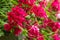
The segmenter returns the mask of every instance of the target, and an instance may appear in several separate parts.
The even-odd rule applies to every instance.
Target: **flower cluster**
[[[26,4],[30,6],[34,5],[34,4],[36,0],[18,0],[19,3]]]
[[[58,0],[54,0],[54,1],[51,6],[52,6],[52,9],[57,11],[60,10],[60,4]]]
[[[21,32],[21,28],[19,28],[19,26],[23,27],[23,22],[27,21],[25,19],[26,14],[27,15],[25,11],[23,11],[25,10],[21,8],[17,6],[13,8],[12,7],[12,11],[8,13],[8,24],[6,24],[5,23],[4,28],[6,31],[10,31],[13,27],[15,32],[13,32],[17,35]],[[12,26],[17,26],[15,28]]]
[[[60,3],[59,0],[53,0],[53,1],[51,1],[51,3],[49,2],[50,0],[48,1],[48,0],[43,0],[43,1],[41,0],[40,2],[39,0],[18,0],[18,5],[16,5],[15,7],[12,8],[11,12],[8,12],[7,15],[8,15],[8,21],[7,24],[4,24],[4,30],[8,32],[10,31],[13,31],[14,30],[14,33],[17,36],[23,32],[23,29],[26,29],[27,30],[27,33],[26,34],[27,34],[27,37],[24,37],[27,38],[28,40],[34,40],[35,39],[35,40],[44,40],[46,37],[48,38],[49,37],[49,38],[52,37],[53,40],[60,40],[59,34],[58,34],[60,29],[60,22],[57,20],[60,19],[59,15],[60,15]],[[47,32],[48,34],[44,35],[44,31],[42,31],[44,29],[44,30],[47,30]],[[53,20],[52,15],[56,18]],[[50,4],[51,7],[48,7],[48,4]],[[51,11],[48,10],[47,9],[51,9]],[[53,14],[53,12],[56,12]],[[57,21],[54,21],[56,19]],[[52,34],[49,34],[52,33]],[[39,2],[37,3],[37,2]],[[53,36],[52,35],[53,34]],[[57,34],[55,35],[55,34]],[[48,35],[48,37],[47,36]],[[59,13],[58,12],[59,12]],[[54,33],[54,34],[53,33]],[[46,40],[47,40],[47,39]]]
[[[45,12],[43,7],[40,6],[36,7],[38,6],[33,6],[32,10],[35,14],[35,15],[43,18],[47,18],[46,12]]]

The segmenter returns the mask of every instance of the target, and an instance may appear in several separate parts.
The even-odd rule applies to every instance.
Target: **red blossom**
[[[43,7],[39,6],[34,6],[32,9],[32,13],[33,11],[35,15],[39,17],[46,18],[47,18],[46,12],[45,11]]]
[[[37,40],[44,40],[44,38],[42,37],[38,37]]]
[[[10,24],[4,24],[4,30],[9,31],[13,28],[12,27]]]
[[[9,22],[13,22],[21,26],[22,26],[22,23],[26,21],[25,18],[27,15],[25,11],[21,8],[17,6],[13,8],[12,7],[12,11],[8,13],[8,18]]]
[[[15,36],[19,36],[17,35],[21,34],[22,30],[19,28],[15,28],[14,31]]]
[[[38,27],[33,25],[28,31],[28,34],[30,38],[33,38],[39,36],[39,28]]]
[[[54,1],[51,5],[52,9],[56,11],[60,10],[60,2],[59,4],[58,0],[54,0]]]
[[[54,40],[60,40],[60,35],[58,34],[56,34],[53,36]]]
[[[42,34],[39,34],[38,38],[37,36],[37,40],[44,40],[44,36]]]
[[[27,4],[31,6],[35,3],[36,0],[18,0],[19,3]]]

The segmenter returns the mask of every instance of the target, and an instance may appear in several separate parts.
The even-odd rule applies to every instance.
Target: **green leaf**
[[[24,36],[28,36],[28,33],[27,35],[28,31],[25,29],[23,29],[22,35]]]
[[[2,32],[0,28],[0,37],[3,36],[4,36],[4,32],[3,31]]]

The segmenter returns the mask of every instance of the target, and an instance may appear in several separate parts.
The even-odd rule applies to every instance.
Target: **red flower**
[[[38,38],[37,36],[37,40],[44,40],[44,38],[42,34],[39,34]]]
[[[20,9],[17,5],[16,7],[12,8],[12,11],[8,13],[8,18],[9,22],[13,23],[11,22],[13,22],[21,26],[22,26],[22,23],[27,21],[25,19],[25,18],[27,15],[25,11],[21,8]]]
[[[58,34],[56,34],[53,36],[54,40],[60,40],[60,35]]]
[[[18,0],[19,3],[25,3],[25,5],[27,0]]]
[[[56,22],[55,25],[56,27],[60,29],[60,22]]]
[[[53,22],[55,23],[51,23],[47,26],[50,26],[53,32],[57,31],[57,29],[60,29],[60,23],[58,22]],[[53,25],[52,26],[52,24],[53,24]]]
[[[50,19],[45,19],[43,22],[43,27],[46,27],[51,24],[48,23],[52,23],[54,22]]]
[[[27,15],[24,9],[23,9],[18,6],[17,6],[13,8],[12,7],[12,11],[15,15],[19,16],[23,16],[23,17],[27,16]]]
[[[44,11],[43,7],[40,6],[36,7],[38,6],[34,6],[32,9],[32,13],[33,11],[35,15],[39,17],[46,18],[47,18],[46,12]]]
[[[36,0],[18,0],[19,3],[27,4],[31,6],[35,3]]]
[[[4,24],[4,30],[9,31],[12,29],[11,25],[9,24]]]
[[[14,31],[15,36],[19,36],[17,35],[21,34],[22,30],[18,28],[15,28]]]
[[[44,40],[44,38],[42,37],[38,37],[37,40]]]
[[[43,26],[46,27],[47,27],[47,26],[51,28],[54,33],[58,28],[59,30],[60,27],[60,23],[59,22],[55,22],[49,19],[47,19],[43,21]],[[53,25],[52,26],[52,24],[53,24]]]
[[[60,6],[60,3],[57,1],[59,0],[54,0],[54,1],[51,5],[53,10],[58,11],[60,8],[59,4]]]
[[[28,36],[31,38],[37,37],[39,34],[39,28],[38,27],[33,25],[28,31]]]

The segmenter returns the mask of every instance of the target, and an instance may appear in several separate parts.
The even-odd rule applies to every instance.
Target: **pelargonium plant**
[[[25,37],[21,40],[25,39],[23,40],[60,40],[60,30],[59,32],[60,28],[60,20],[59,22],[60,18],[60,0],[17,0],[18,2],[18,4],[13,6],[14,7],[12,7],[10,12],[7,12],[7,23],[4,24],[4,30],[7,32],[11,32],[16,36],[22,35]]]

